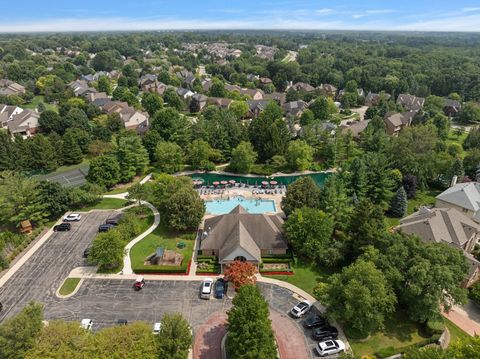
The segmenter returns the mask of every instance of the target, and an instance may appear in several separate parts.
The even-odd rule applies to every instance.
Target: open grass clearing
[[[102,198],[102,200],[98,203],[94,205],[88,206],[81,208],[81,211],[88,211],[98,209],[119,209],[126,206],[129,201],[123,199],[113,198]]]

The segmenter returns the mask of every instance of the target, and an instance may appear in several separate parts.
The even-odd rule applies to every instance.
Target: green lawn
[[[79,278],[67,278],[60,289],[59,292],[60,295],[68,295],[72,293],[75,290],[81,279]]]
[[[419,325],[407,319],[403,312],[398,312],[393,315],[393,317],[385,321],[385,330],[371,335],[368,340],[362,340],[362,341],[349,338],[349,342],[354,352],[355,356],[372,355],[379,350],[390,347],[395,348],[401,348],[421,341],[427,339],[421,335],[421,329]]]
[[[145,259],[155,251],[157,247],[163,247],[170,250],[174,250],[183,255],[183,261],[181,266],[177,267],[170,267],[173,269],[178,269],[185,268],[192,256],[194,243],[195,233],[184,233],[182,234],[170,232],[161,224],[156,230],[134,246],[131,250],[130,254],[132,263],[132,269],[139,271],[143,269],[152,270],[165,268],[165,266],[145,266],[144,263]],[[182,242],[186,244],[185,248],[181,249],[176,248],[179,242]]]
[[[429,190],[427,191],[417,191],[416,197],[414,199],[408,200],[408,206],[407,213],[408,215],[414,213],[416,209],[423,205],[431,205],[435,204],[436,199],[435,197],[442,192],[438,190]]]
[[[451,335],[451,340],[450,342],[452,343],[459,339],[462,339],[470,337],[470,335],[461,329],[452,322],[446,318],[444,316],[444,321],[447,328],[448,328]]]
[[[329,275],[330,275],[334,272],[319,268],[314,264],[305,262],[298,260],[297,264],[293,264],[293,275],[265,275],[268,277],[280,280],[285,281],[294,285],[313,295],[313,290],[318,283],[319,282],[325,282]]]
[[[128,202],[127,200],[114,198],[103,198],[98,204],[81,208],[81,211],[89,211],[95,209],[118,209],[124,207]]]
[[[460,145],[461,147],[463,143],[468,134],[465,132],[463,133],[459,136],[455,135],[455,130],[451,130],[448,138],[446,141],[447,145],[449,145],[455,143]],[[459,156],[463,158],[465,156],[465,152],[462,146],[462,150]]]
[[[52,110],[58,112],[58,109],[56,105],[50,104],[45,102],[44,97],[45,96],[37,96],[33,98],[31,102],[25,103],[27,104],[22,105],[22,107],[29,109],[35,110],[40,102],[42,102],[45,104],[45,108],[48,110]]]

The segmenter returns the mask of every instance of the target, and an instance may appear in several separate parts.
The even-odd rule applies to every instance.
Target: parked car
[[[211,293],[212,293],[213,279],[209,278],[205,278],[202,283],[201,288],[200,298],[203,299],[210,299]]]
[[[304,321],[303,324],[305,328],[310,329],[325,326],[323,325],[328,324],[327,319],[319,315],[314,315],[312,316],[311,316]]]
[[[91,330],[93,325],[93,320],[91,319],[82,319],[81,321],[80,328],[82,328],[86,330]]]
[[[161,329],[161,323],[159,322],[155,322],[153,328],[153,332],[151,332],[155,335],[158,335],[160,333]]]
[[[84,258],[88,258],[89,254],[91,250],[91,247],[90,246],[88,247],[84,250],[83,255]]]
[[[122,217],[122,214],[119,214],[113,217],[108,218],[105,222],[105,224],[110,224],[115,226],[119,224]]]
[[[81,217],[81,215],[77,213],[73,213],[66,215],[63,219],[63,221],[69,222],[74,221],[80,221]]]
[[[71,224],[67,222],[65,222],[58,225],[54,226],[53,230],[56,231],[70,231],[71,227]]]
[[[325,327],[321,327],[317,328],[312,331],[312,337],[314,340],[323,341],[330,339],[337,339],[338,337],[338,329],[335,327],[331,326],[327,326]]]
[[[3,309],[3,305],[0,301],[0,313]]]
[[[290,312],[294,317],[299,318],[301,317],[308,312],[311,308],[311,304],[310,302],[305,300],[305,301],[300,302],[292,308]]]
[[[134,284],[133,283],[133,288],[137,291],[141,290],[144,286],[145,285],[145,281],[143,276],[138,276],[140,277],[137,277]]]
[[[115,227],[113,224],[101,224],[98,228],[98,232],[106,232]]]
[[[325,341],[319,342],[315,348],[318,354],[319,355],[323,357],[328,355],[337,354],[345,351],[345,344],[340,340],[327,340]]]
[[[220,278],[215,283],[215,297],[221,299],[225,296],[225,292],[226,294],[228,284],[224,279]]]
[[[125,319],[118,319],[117,321],[117,325],[121,326],[129,324],[127,323],[129,322]]]

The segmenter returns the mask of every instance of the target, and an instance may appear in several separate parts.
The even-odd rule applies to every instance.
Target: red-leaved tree
[[[254,285],[256,282],[256,276],[257,268],[252,264],[248,262],[234,261],[225,269],[224,273],[225,279],[232,283],[235,289],[238,289],[242,286],[246,284],[250,284]]]

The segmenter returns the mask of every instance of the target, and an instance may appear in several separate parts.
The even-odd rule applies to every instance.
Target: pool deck
[[[248,188],[238,188],[234,187],[232,188],[226,188],[222,194],[218,194],[200,195],[201,198],[206,201],[222,199],[226,199],[230,197],[242,196],[247,199],[258,199],[273,200],[275,203],[276,212],[271,214],[279,214],[284,215],[281,205],[281,203],[283,196],[282,194],[253,194],[252,189]],[[218,215],[212,214],[206,214],[204,218],[205,219],[213,217]]]

